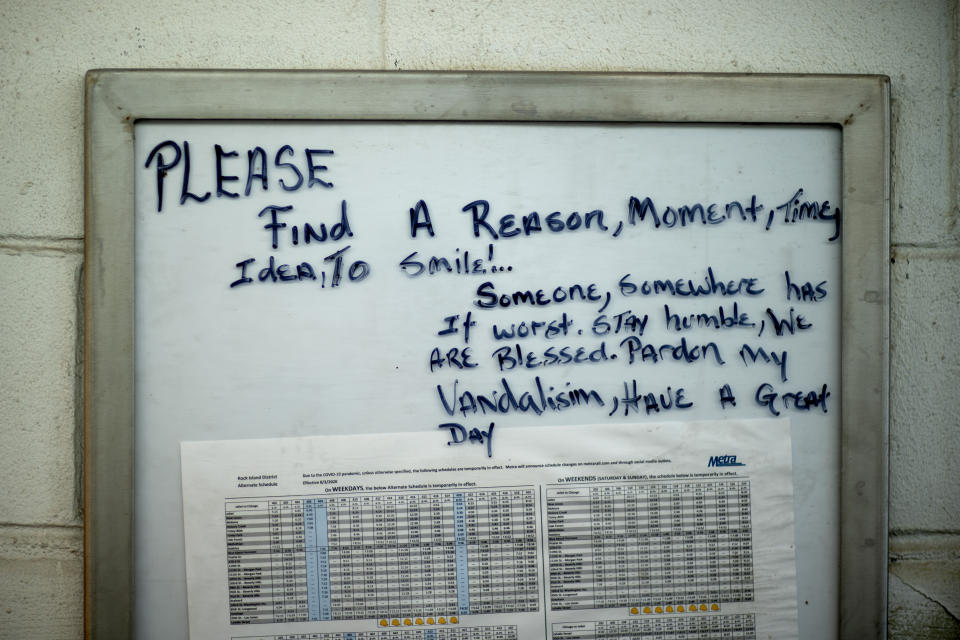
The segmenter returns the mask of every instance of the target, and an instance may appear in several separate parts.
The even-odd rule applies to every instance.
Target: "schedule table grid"
[[[547,490],[546,503],[550,584],[550,605],[553,610],[630,607],[642,612],[649,607],[711,607],[715,611],[720,603],[753,602],[753,560],[750,491],[749,480],[734,480],[638,483],[634,484],[553,487]]]
[[[509,613],[538,610],[536,493],[529,486],[479,490],[292,497],[247,500],[233,499],[225,503],[230,624],[340,620],[421,616]]]

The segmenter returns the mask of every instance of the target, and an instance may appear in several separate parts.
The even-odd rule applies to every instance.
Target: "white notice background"
[[[594,640],[616,630],[638,640],[671,631],[680,637],[756,638],[795,638],[797,631],[789,425],[784,419],[714,422],[517,429],[490,433],[497,455],[484,460],[461,448],[435,449],[428,433],[182,443],[182,465],[191,633],[192,638],[317,638],[343,640],[392,638],[537,639]]]
[[[498,438],[522,427],[789,417],[797,530],[799,625],[804,638],[831,638],[837,630],[840,271],[836,208],[840,193],[840,129],[814,127],[315,122],[295,123],[145,122],[136,124],[136,633],[145,640],[178,636],[186,608],[178,450],[180,441],[401,432],[416,433],[423,457],[454,449],[481,464],[488,450],[472,440],[448,448],[448,422],[479,430],[495,422]],[[514,453],[495,439],[493,457]]]

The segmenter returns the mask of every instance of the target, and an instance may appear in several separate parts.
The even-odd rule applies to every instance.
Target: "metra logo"
[[[745,466],[745,463],[739,462],[738,463],[736,455],[723,455],[719,456],[710,456],[707,467],[722,467]]]

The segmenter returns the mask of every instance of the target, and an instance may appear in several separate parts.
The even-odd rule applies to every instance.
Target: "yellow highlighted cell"
[[[389,624],[388,620],[384,619],[383,619],[381,620],[380,621],[380,625],[385,627],[388,626],[389,626]]]
[[[648,606],[643,608],[643,612],[644,614],[648,614],[652,613],[651,608]]]
[[[450,619],[450,623],[453,624],[457,624],[458,622],[458,618],[455,616],[451,616]]]
[[[677,611],[682,613],[685,610],[683,605],[678,605],[677,607]]]
[[[701,612],[702,611],[707,611],[708,609],[706,605],[705,604],[701,604],[699,608]]]
[[[428,617],[426,622],[427,622],[428,625],[432,625],[436,623],[435,622],[434,618],[430,617]]]
[[[639,613],[639,611],[637,607],[633,607],[630,609],[630,613],[633,615],[635,615]]]
[[[406,618],[404,621],[404,625],[407,626],[412,626],[413,623],[411,619],[410,618]]]
[[[401,624],[399,619],[393,619],[391,624],[393,625],[391,626],[400,626],[400,624]]]
[[[438,623],[442,625],[445,624],[446,624],[447,621],[445,617],[439,617],[438,619]]]
[[[421,618],[416,618],[415,623],[418,625],[422,625],[424,624],[424,620]]]
[[[658,606],[655,607],[655,612],[659,614],[662,613],[663,613],[663,611],[662,607]]]
[[[673,606],[668,605],[665,610],[667,611],[665,612],[671,613],[674,611]]]
[[[719,605],[717,603],[713,603],[710,607],[712,611],[719,611],[720,609]]]

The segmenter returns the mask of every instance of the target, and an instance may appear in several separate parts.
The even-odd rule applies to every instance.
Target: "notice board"
[[[790,420],[799,625],[801,637],[868,637],[885,627],[888,123],[886,79],[879,77],[271,72],[101,72],[89,73],[87,96],[86,589],[88,637],[178,637],[187,634],[179,447],[181,442],[355,434],[433,434],[434,445],[496,462],[508,456],[509,429],[578,426],[729,420]],[[704,466],[739,465],[735,441],[705,456]]]

